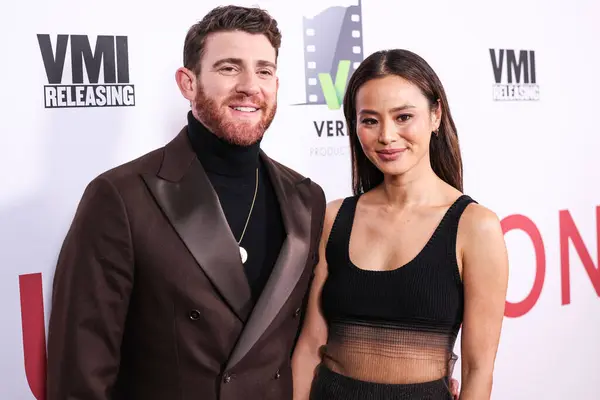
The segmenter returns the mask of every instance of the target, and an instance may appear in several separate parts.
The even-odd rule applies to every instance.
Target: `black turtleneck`
[[[252,290],[253,297],[256,302],[268,279],[278,256],[285,237],[285,233],[278,203],[273,187],[260,155],[260,142],[247,147],[233,145],[222,140],[212,133],[189,112],[188,117],[188,134],[193,148],[218,196],[225,215],[235,239],[239,241],[250,210],[255,189],[257,167],[259,171],[258,190],[253,210],[241,244],[248,251],[248,258],[245,264],[245,272]]]

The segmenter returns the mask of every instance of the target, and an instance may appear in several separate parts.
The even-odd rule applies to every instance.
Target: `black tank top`
[[[328,276],[322,291],[322,310],[328,324],[328,341],[323,354],[323,363],[334,371],[363,381],[394,384],[427,382],[450,376],[456,357],[452,350],[463,319],[463,288],[456,259],[456,240],[459,219],[468,204],[475,201],[466,195],[461,195],[449,208],[427,243],[417,256],[401,267],[390,271],[373,271],[360,269],[350,261],[349,244],[357,203],[360,196],[349,197],[344,200],[333,224],[326,248],[326,258],[328,265]]]

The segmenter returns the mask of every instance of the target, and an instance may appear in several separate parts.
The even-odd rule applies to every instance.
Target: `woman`
[[[366,59],[352,75],[343,101],[352,152],[354,196],[330,202],[327,209],[317,265],[305,320],[292,360],[295,400],[422,399],[452,399],[449,383],[455,358],[453,352],[456,336],[462,325],[462,378],[460,400],[490,399],[494,365],[502,323],[508,276],[508,262],[502,229],[495,214],[462,193],[462,164],[456,131],[443,87],[435,73],[420,56],[405,50],[379,51]]]

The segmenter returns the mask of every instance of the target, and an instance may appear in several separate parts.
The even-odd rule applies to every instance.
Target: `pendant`
[[[247,251],[244,248],[240,246],[239,249],[242,263],[244,264],[246,261],[248,257]]]

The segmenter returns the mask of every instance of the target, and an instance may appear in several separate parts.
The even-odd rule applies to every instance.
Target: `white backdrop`
[[[339,24],[315,18],[317,44],[359,42],[355,56],[362,57],[382,48],[405,47],[425,57],[444,82],[459,132],[464,159],[466,192],[504,219],[511,266],[507,311],[495,371],[493,399],[599,399],[600,393],[597,377],[600,366],[600,272],[598,266],[600,247],[600,163],[597,156],[600,140],[597,117],[600,62],[598,49],[600,5],[596,0],[553,1],[513,0],[492,3],[473,0],[427,1],[365,0],[351,26],[360,33],[338,39]],[[185,122],[188,106],[175,85],[174,72],[181,65],[183,40],[188,27],[218,3],[214,1],[176,4],[163,1],[39,1],[31,2],[3,2],[0,8],[1,83],[0,166],[0,312],[2,316],[0,372],[0,399],[43,399],[43,340],[49,312],[52,278],[57,254],[85,185],[99,173],[170,141]],[[278,18],[283,34],[280,67],[279,111],[263,145],[267,153],[321,183],[329,200],[350,194],[349,152],[346,136],[327,136],[327,121],[343,121],[341,110],[321,105],[297,105],[306,102],[307,79],[303,20],[330,7],[358,4],[349,0],[239,2],[235,4],[260,4]],[[135,88],[135,107],[45,108],[44,85],[49,85],[37,35],[49,35],[54,58],[58,35],[87,35],[93,52],[97,35],[126,36],[128,57],[130,82]],[[507,83],[510,56],[515,53],[523,68],[519,77],[512,73],[514,85],[538,85],[539,99],[503,101],[494,99],[495,73],[490,48],[502,64],[496,64],[501,86]],[[72,84],[71,36],[68,43],[61,84]],[[537,259],[532,240],[525,232],[539,231]],[[316,72],[330,72],[330,66],[316,65]],[[325,121],[322,137],[314,128]],[[519,58],[524,49],[528,57]]]

